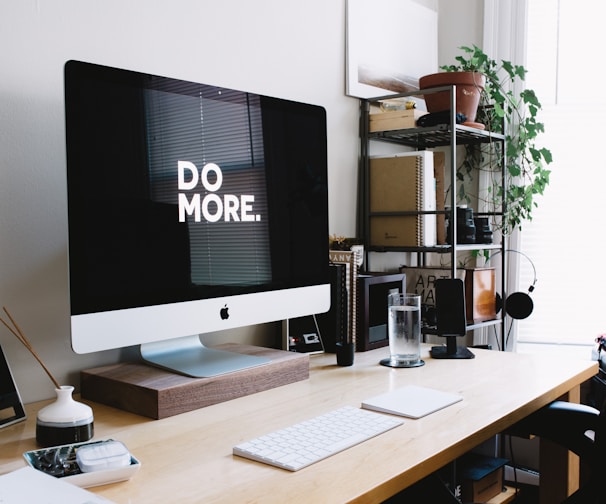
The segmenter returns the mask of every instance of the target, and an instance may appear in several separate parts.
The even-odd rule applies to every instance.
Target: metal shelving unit
[[[370,197],[369,193],[370,175],[369,163],[371,142],[385,142],[414,148],[420,150],[448,146],[450,150],[450,163],[449,170],[451,183],[456,180],[457,147],[461,145],[484,144],[494,142],[505,142],[505,135],[456,124],[456,85],[365,99],[360,100],[360,129],[361,151],[360,167],[361,171],[359,200],[363,203],[360,217],[360,232],[364,242],[367,259],[370,252],[412,252],[418,254],[420,264],[425,262],[425,254],[430,253],[450,254],[451,276],[455,277],[456,273],[457,257],[459,252],[475,250],[501,250],[501,298],[506,300],[505,289],[506,280],[505,237],[497,244],[457,244],[456,190],[450,190],[450,209],[442,211],[421,212],[370,212]],[[444,91],[449,91],[451,105],[450,124],[444,124],[428,127],[418,127],[395,130],[375,132],[369,132],[370,108],[372,103]],[[418,215],[427,213],[444,214],[448,218],[452,237],[450,244],[427,247],[374,247],[370,245],[370,217],[385,215]],[[501,348],[505,348],[506,341],[505,326],[501,318],[497,320],[468,326],[469,330],[490,325],[501,324]],[[506,211],[504,203],[500,211],[475,214],[482,216],[503,216]],[[505,186],[505,159],[502,158],[501,185]],[[506,309],[503,305],[501,312],[503,318]]]

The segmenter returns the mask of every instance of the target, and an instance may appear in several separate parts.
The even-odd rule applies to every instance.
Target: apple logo
[[[226,304],[220,311],[220,316],[222,320],[225,320],[229,318],[229,313],[228,311],[229,309]]]

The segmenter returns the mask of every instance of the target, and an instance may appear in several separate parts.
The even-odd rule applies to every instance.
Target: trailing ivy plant
[[[491,203],[499,207],[504,201],[506,210],[501,223],[502,232],[509,233],[516,227],[520,228],[523,221],[532,219],[532,211],[537,206],[536,195],[542,195],[549,182],[550,170],[546,167],[553,160],[549,149],[538,147],[535,142],[540,133],[544,133],[544,126],[537,118],[541,105],[534,91],[523,87],[521,83],[525,80],[526,68],[504,60],[499,62],[488,57],[481,49],[475,46],[460,48],[464,54],[455,57],[457,64],[440,67],[445,71],[472,71],[485,74],[486,84],[482,94],[476,121],[485,125],[488,130],[506,134],[506,173],[505,188],[501,183],[500,174],[502,161],[501,142],[468,146],[466,158],[458,168],[457,177],[462,182],[480,167],[491,170],[494,180],[488,189]],[[469,196],[465,194],[464,184],[460,185],[459,198],[469,201]],[[515,89],[522,89],[517,95]]]

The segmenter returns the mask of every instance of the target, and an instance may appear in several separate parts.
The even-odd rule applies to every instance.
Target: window
[[[606,285],[606,269],[602,267],[603,221],[605,217],[603,195],[606,184],[606,163],[603,146],[606,142],[603,125],[606,114],[606,100],[599,84],[576,77],[593,71],[602,59],[602,47],[586,38],[589,33],[601,33],[606,6],[589,0],[528,0],[527,86],[535,90],[543,106],[542,121],[547,129],[539,143],[552,151],[554,161],[551,165],[550,183],[533,214],[533,220],[524,224],[521,239],[521,250],[531,258],[536,267],[538,280],[533,294],[534,310],[530,317],[517,323],[517,340],[521,349],[524,343],[574,344],[591,345],[597,335],[606,331],[606,315],[604,289]],[[533,283],[532,265],[520,260],[520,290]],[[592,94],[593,89],[598,91],[597,97]]]

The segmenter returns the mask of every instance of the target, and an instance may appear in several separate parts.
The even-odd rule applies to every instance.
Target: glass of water
[[[382,360],[381,364],[391,367],[417,367],[425,364],[420,355],[421,331],[421,300],[419,295],[406,293],[392,293],[388,295],[387,304],[388,315],[387,324],[390,357]]]

